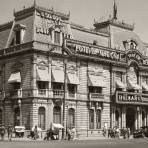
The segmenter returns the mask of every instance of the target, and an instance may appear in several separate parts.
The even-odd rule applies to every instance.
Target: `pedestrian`
[[[7,130],[8,134],[8,140],[11,141],[13,130],[12,126],[10,125],[9,125]]]
[[[3,141],[4,140],[5,132],[5,128],[3,124],[0,129],[1,140]]]
[[[38,137],[38,130],[37,125],[35,125],[34,132],[34,139],[35,141]]]
[[[70,128],[67,128],[67,132],[68,140],[72,139],[71,138],[71,132]]]

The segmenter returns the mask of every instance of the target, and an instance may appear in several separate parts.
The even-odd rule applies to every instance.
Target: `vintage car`
[[[146,137],[148,138],[148,126],[144,126],[142,127],[138,130],[135,130],[133,134],[134,139],[135,138],[139,138]]]
[[[23,126],[15,126],[14,130],[15,132],[15,137],[24,137],[25,129],[25,127]]]

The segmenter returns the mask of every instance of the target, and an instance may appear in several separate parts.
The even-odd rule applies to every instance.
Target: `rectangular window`
[[[14,90],[17,90],[21,88],[21,83],[15,82],[17,83],[13,83],[13,86]]]
[[[54,33],[54,43],[59,44],[60,44],[60,32],[56,31]]]
[[[97,93],[102,94],[102,87],[96,87],[90,86],[89,89],[89,93]]]
[[[40,81],[37,82],[38,88],[39,89],[47,89],[48,87],[48,82]]]
[[[63,90],[63,84],[61,83],[53,82],[52,85],[53,90]]]
[[[17,30],[19,31],[16,31],[16,44],[20,44],[21,42],[21,30]]]
[[[75,85],[72,84],[68,84],[68,89],[69,93],[70,93],[74,94],[75,92]]]

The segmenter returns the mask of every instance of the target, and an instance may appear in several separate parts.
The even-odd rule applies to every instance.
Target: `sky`
[[[110,14],[111,16],[113,13],[113,4],[114,0],[36,0],[37,5],[45,7],[50,9],[53,8],[54,10],[68,14],[70,11],[70,21],[74,23],[82,25],[88,28],[92,28],[93,27],[94,19],[96,20],[100,20],[100,18],[104,18],[108,19]],[[129,24],[135,24],[135,28],[134,32],[138,34],[142,41],[148,43],[148,0],[116,0],[118,13],[117,14],[118,20],[125,20],[123,21]],[[29,7],[33,4],[34,0],[0,0],[0,24],[13,20],[13,9],[17,10],[15,11],[23,9],[25,7]]]

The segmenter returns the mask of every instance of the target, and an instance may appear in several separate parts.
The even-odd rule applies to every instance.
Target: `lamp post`
[[[22,124],[22,110],[21,106],[22,108],[21,103],[21,99],[19,99],[18,102],[19,107],[20,111],[20,127]]]

